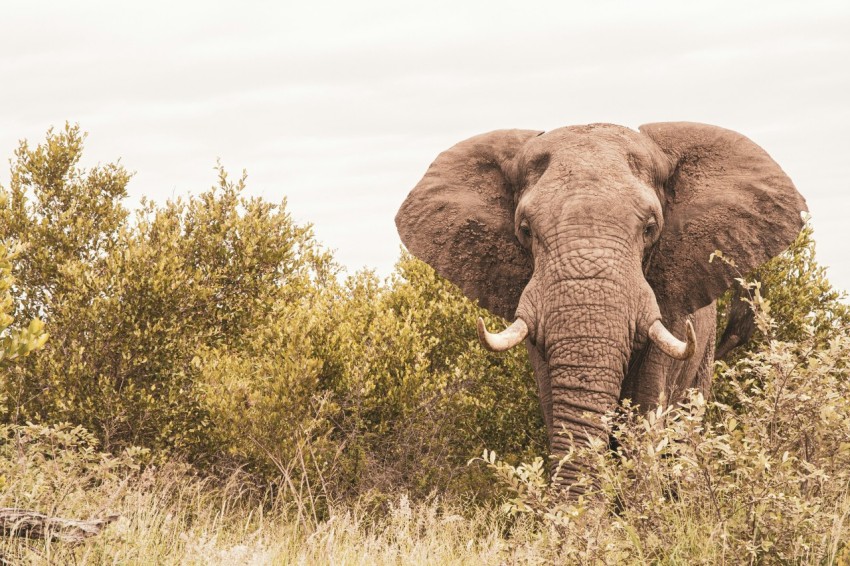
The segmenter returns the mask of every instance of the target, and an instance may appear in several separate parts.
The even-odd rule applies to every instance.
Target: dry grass
[[[307,519],[299,520],[292,501],[271,504],[248,494],[238,474],[222,485],[190,477],[182,467],[176,466],[108,481],[94,490],[111,503],[108,512],[122,515],[100,535],[75,546],[55,542],[33,541],[7,537],[0,540],[0,553],[8,562],[34,564],[310,564],[498,564],[524,553],[533,557],[533,547],[527,542],[524,549],[508,536],[508,518],[492,508],[468,508],[459,503],[445,503],[436,498],[413,504],[404,496],[379,507],[356,504],[331,511],[330,518],[316,523]],[[91,505],[96,497],[57,501],[46,491],[32,504],[43,509],[56,509],[61,515],[84,517],[99,511]],[[25,491],[39,488],[19,482],[12,489]],[[512,531],[530,536],[531,530],[514,527]]]
[[[588,505],[571,524],[575,529],[566,537],[557,519],[526,514],[512,515],[497,507],[431,497],[414,503],[403,494],[376,504],[377,499],[332,508],[324,520],[298,513],[296,509],[313,507],[310,500],[295,501],[291,493],[281,495],[274,501],[254,493],[239,473],[220,483],[192,476],[187,467],[177,464],[140,471],[131,462],[86,452],[86,445],[71,447],[56,445],[65,451],[60,458],[44,458],[45,445],[57,441],[48,429],[41,429],[41,437],[34,433],[12,452],[7,442],[4,463],[7,477],[0,504],[26,505],[59,515],[88,518],[115,513],[122,516],[100,535],[76,546],[10,538],[0,539],[0,553],[9,563],[38,564],[427,564],[539,564],[565,561],[590,564],[610,563],[641,564],[650,561],[663,564],[736,564],[746,560],[718,538],[719,527],[708,514],[688,512],[688,507],[659,503],[655,526],[637,517],[623,517],[604,505]],[[847,553],[841,545],[850,530],[850,496],[846,493],[831,509],[821,509],[834,517],[830,531],[819,534],[817,548],[795,563],[846,563]],[[659,537],[676,541],[658,555]]]

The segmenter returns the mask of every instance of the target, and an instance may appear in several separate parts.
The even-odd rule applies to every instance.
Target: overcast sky
[[[351,1],[203,2],[11,2],[0,0],[0,157],[10,158],[20,138],[40,142],[49,126],[77,121],[88,133],[86,165],[118,159],[136,174],[129,187],[131,207],[144,195],[156,201],[205,190],[214,183],[216,157],[235,175],[247,168],[249,191],[278,202],[285,195],[294,218],[313,223],[318,237],[351,272],[366,266],[388,275],[401,245],[392,220],[400,203],[439,152],[471,135],[502,128],[552,129],[571,124],[611,122],[635,128],[645,122],[679,120],[707,122],[740,131],[764,147],[787,172],[810,204],[819,256],[835,286],[850,290],[850,173],[850,1],[837,2],[664,2],[595,0],[584,2]],[[0,183],[8,187],[8,166],[0,167]]]

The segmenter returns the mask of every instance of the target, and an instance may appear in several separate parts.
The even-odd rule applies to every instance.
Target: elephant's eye
[[[531,229],[529,224],[527,220],[522,220],[519,226],[519,230],[524,240],[528,240],[531,236]]]
[[[644,237],[648,240],[652,240],[656,234],[657,228],[657,224],[655,220],[650,220],[646,225],[644,229]]]

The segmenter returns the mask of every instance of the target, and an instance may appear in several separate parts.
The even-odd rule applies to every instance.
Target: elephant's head
[[[481,339],[492,349],[505,349],[525,340],[535,369],[554,454],[565,450],[566,437],[552,435],[563,426],[577,437],[604,433],[597,415],[616,407],[633,354],[650,345],[676,359],[690,357],[697,339],[684,317],[712,303],[739,275],[731,265],[707,260],[716,248],[732,256],[743,274],[785,249],[798,234],[805,203],[783,171],[762,149],[740,134],[709,125],[690,123],[659,123],[642,126],[639,132],[611,124],[568,127],[551,131],[501,130],[468,139],[440,154],[400,208],[395,222],[406,247],[486,308],[515,322],[501,334],[489,334],[479,321]],[[680,341],[660,321],[677,323]]]

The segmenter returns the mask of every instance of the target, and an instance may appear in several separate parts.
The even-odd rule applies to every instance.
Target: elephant
[[[478,331],[483,346],[499,352],[525,342],[533,369],[554,462],[578,439],[609,438],[600,416],[628,398],[643,410],[680,401],[692,387],[708,395],[714,361],[717,298],[740,277],[789,247],[802,227],[806,203],[786,174],[764,150],[739,132],[690,121],[645,124],[637,130],[605,123],[564,127],[547,132],[515,129],[493,131],[464,140],[440,154],[402,204],[394,221],[405,247],[489,311],[513,322],[503,332],[491,333],[479,318]],[[558,482],[570,484],[580,472],[575,464],[561,467]],[[715,250],[721,250],[732,262],[708,261]]]

